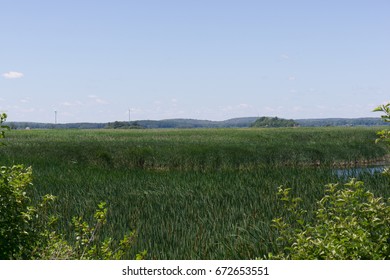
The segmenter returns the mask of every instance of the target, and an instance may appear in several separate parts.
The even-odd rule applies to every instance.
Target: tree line
[[[85,122],[77,123],[63,123],[59,124],[31,122],[11,122],[5,123],[12,129],[134,129],[138,129],[142,128],[147,129],[172,128],[235,128],[258,127],[289,127],[293,126],[310,127],[341,126],[377,126],[390,125],[384,122],[379,118],[337,118],[315,119],[297,119],[291,120],[275,117],[247,117],[245,118],[237,118],[221,121],[215,121],[191,119],[178,119],[156,120],[140,120],[129,122],[123,121],[119,121],[104,123],[89,123]]]

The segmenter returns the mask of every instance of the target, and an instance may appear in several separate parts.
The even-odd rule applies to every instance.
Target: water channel
[[[378,165],[374,166],[360,167],[350,168],[346,168],[334,169],[333,172],[336,175],[341,178],[358,178],[360,174],[361,175],[366,174],[373,175],[377,174],[382,173],[387,166],[383,165]]]

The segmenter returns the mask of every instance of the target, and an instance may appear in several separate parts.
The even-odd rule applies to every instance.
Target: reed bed
[[[287,129],[199,129],[177,130],[47,130],[13,131],[8,134],[6,147],[0,149],[0,164],[5,165],[21,163],[32,166],[34,174],[34,198],[49,193],[59,196],[54,210],[60,217],[59,230],[69,235],[71,216],[82,215],[88,220],[100,201],[106,201],[109,207],[108,226],[102,235],[120,238],[127,230],[138,229],[138,239],[129,257],[138,251],[147,249],[149,259],[249,259],[263,256],[274,249],[276,234],[271,225],[272,218],[286,214],[275,195],[280,184],[293,188],[293,194],[302,198],[304,207],[309,210],[308,219],[315,202],[323,193],[323,186],[328,183],[349,180],[334,173],[334,166],[370,164],[386,156],[387,151],[385,146],[374,144],[377,128],[291,128]],[[360,172],[359,176],[376,195],[390,197],[389,179],[378,173]]]

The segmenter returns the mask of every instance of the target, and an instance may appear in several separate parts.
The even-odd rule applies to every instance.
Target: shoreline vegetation
[[[69,223],[74,216],[83,216],[88,222],[101,200],[107,203],[107,222],[110,226],[101,232],[102,238],[109,236],[119,241],[128,230],[136,230],[137,238],[133,247],[123,258],[130,258],[145,249],[149,259],[252,259],[265,256],[277,250],[277,233],[272,224],[273,217],[290,216],[280,204],[276,192],[279,186],[288,186],[294,196],[304,199],[303,208],[307,210],[306,221],[312,220],[316,201],[323,196],[325,183],[346,183],[349,179],[335,174],[334,169],[373,165],[389,161],[387,146],[381,143],[375,144],[379,127],[325,127],[313,128],[299,127],[295,128],[247,128],[139,130],[104,129],[98,130],[71,129],[35,130],[8,130],[0,155],[1,165],[22,164],[33,167],[33,186],[30,197],[37,200],[47,193],[59,197],[52,211],[61,218],[57,228],[71,243],[72,233]],[[362,171],[358,175],[368,189],[379,196],[390,197],[389,177]]]

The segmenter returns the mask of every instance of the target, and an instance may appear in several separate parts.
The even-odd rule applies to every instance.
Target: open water
[[[382,166],[371,166],[363,167],[349,168],[337,169],[333,170],[334,174],[338,176],[338,177],[347,178],[357,178],[360,176],[358,175],[367,174],[373,175],[378,173],[382,173],[386,167],[387,166],[380,165]]]

